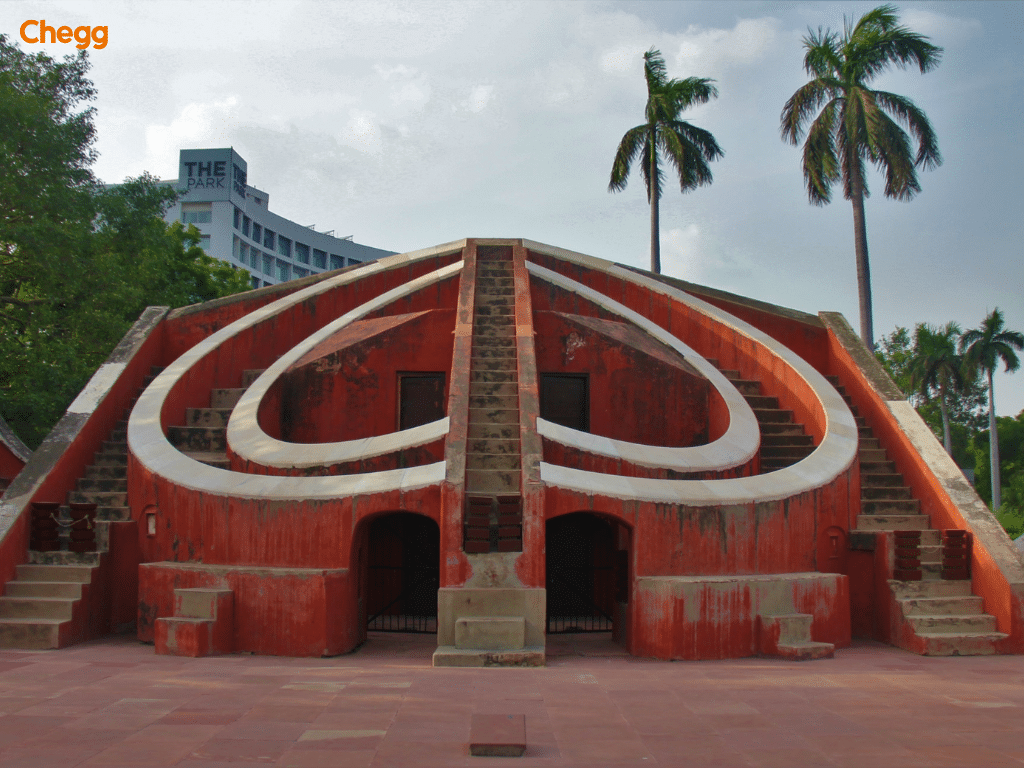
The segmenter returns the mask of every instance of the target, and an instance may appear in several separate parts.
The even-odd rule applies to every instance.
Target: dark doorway
[[[626,598],[622,587],[628,580],[622,571],[628,564],[627,552],[618,550],[618,524],[587,513],[577,513],[548,520],[546,531],[546,573],[548,633],[611,632],[618,602],[624,602]]]
[[[540,392],[540,416],[545,419],[554,423],[589,433],[589,382],[587,374],[565,374],[541,373]]]
[[[437,594],[439,583],[439,527],[432,519],[412,513],[394,513],[371,521],[368,536],[368,565],[366,591],[367,627],[368,631],[413,632],[432,633],[437,631]]]
[[[441,419],[445,416],[445,373],[400,373],[399,378],[399,429],[404,430]]]

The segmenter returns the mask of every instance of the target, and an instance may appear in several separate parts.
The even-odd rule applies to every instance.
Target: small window
[[[242,231],[244,236],[249,237],[250,235],[251,219],[247,216],[243,215],[242,224]]]
[[[258,244],[262,244],[262,227],[257,223],[253,222],[252,227],[252,240]]]
[[[233,216],[233,226],[236,230],[241,228],[241,220],[242,214],[240,210],[235,206]]]
[[[327,269],[327,253],[321,250],[313,248],[313,265],[320,269]]]
[[[263,246],[271,250],[275,250],[275,243],[276,233],[268,229],[264,229],[263,238]]]
[[[344,261],[343,257],[331,253],[330,258],[330,265],[332,270],[342,268],[344,265]]]
[[[273,257],[267,254],[263,254],[262,259],[262,273],[269,276],[273,276],[274,261]]]
[[[280,281],[287,281],[291,279],[290,272],[290,265],[287,263],[277,259],[277,276]]]
[[[306,264],[310,264],[310,250],[308,245],[297,242],[294,244],[295,252],[295,259],[301,263]]]
[[[277,237],[278,242],[277,249],[279,254],[290,259],[292,248],[292,241],[289,239],[282,236]]]

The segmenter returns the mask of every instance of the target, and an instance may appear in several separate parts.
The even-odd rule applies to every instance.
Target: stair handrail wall
[[[35,501],[64,501],[123,414],[134,393],[142,386],[151,366],[159,364],[162,351],[162,334],[158,332],[168,312],[168,307],[148,307],[97,370],[6,491],[0,502],[0,584],[15,578],[16,566],[27,562],[31,503]]]
[[[929,516],[933,528],[944,529],[953,528],[971,531],[973,540],[970,565],[974,593],[984,598],[985,611],[997,617],[997,629],[1010,636],[997,646],[1001,653],[1024,653],[1024,565],[1005,531],[928,427],[871,353],[867,349],[842,315],[823,311],[820,315],[829,333],[831,373],[840,377],[849,394],[920,503],[921,513]]]

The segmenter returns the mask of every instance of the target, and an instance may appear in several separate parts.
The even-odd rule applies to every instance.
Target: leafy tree
[[[709,78],[669,79],[662,53],[653,47],[644,54],[644,69],[648,92],[644,123],[631,129],[623,136],[614,158],[608,191],[618,192],[626,188],[632,164],[639,157],[651,210],[651,272],[661,273],[660,248],[659,201],[663,190],[665,163],[674,167],[683,193],[700,186],[712,183],[712,175],[708,163],[722,156],[723,152],[711,133],[679,118],[683,110],[708,102],[719,94]]]
[[[985,373],[987,377],[989,398],[989,411],[990,453],[990,464],[992,472],[992,507],[998,511],[1001,504],[999,442],[995,408],[993,375],[1001,360],[1007,373],[1016,371],[1021,364],[1016,352],[1024,350],[1024,334],[1006,329],[1002,312],[997,308],[984,318],[980,327],[966,331],[960,339],[960,349],[964,355],[965,365],[971,370]]]
[[[911,383],[926,401],[933,393],[937,396],[942,422],[943,444],[948,454],[953,454],[949,413],[950,400],[966,389],[967,379],[964,373],[962,357],[957,354],[957,343],[961,332],[958,324],[952,321],[941,327],[919,324],[915,330],[915,353],[910,366]]]
[[[852,202],[862,339],[870,349],[874,348],[871,289],[864,202],[869,193],[866,178],[866,162],[870,162],[886,175],[885,196],[903,200],[912,199],[920,189],[916,168],[932,168],[942,163],[935,135],[926,115],[907,97],[867,87],[871,80],[895,66],[904,69],[913,64],[924,74],[939,63],[942,49],[931,44],[926,37],[900,25],[895,6],[883,5],[865,14],[855,24],[846,19],[842,35],[830,30],[811,31],[803,38],[805,71],[814,78],[787,100],[781,115],[781,137],[795,146],[806,136],[803,149],[803,172],[811,204],[824,205],[831,201],[833,184],[842,181],[844,197]],[[918,147],[915,157],[907,130],[915,136]]]

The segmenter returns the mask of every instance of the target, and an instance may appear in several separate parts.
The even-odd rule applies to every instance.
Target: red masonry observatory
[[[714,659],[750,656],[827,657],[856,637],[873,638],[927,655],[1021,653],[1024,567],[1005,534],[916,414],[838,313],[809,315],[526,240],[468,239],[186,308],[147,310],[2,498],[0,551],[0,644],[9,647],[56,647],[131,626],[160,653],[191,655],[236,652],[301,656],[345,654],[375,631],[436,632],[435,666],[543,665],[548,633],[607,631],[633,655],[666,659]]]

